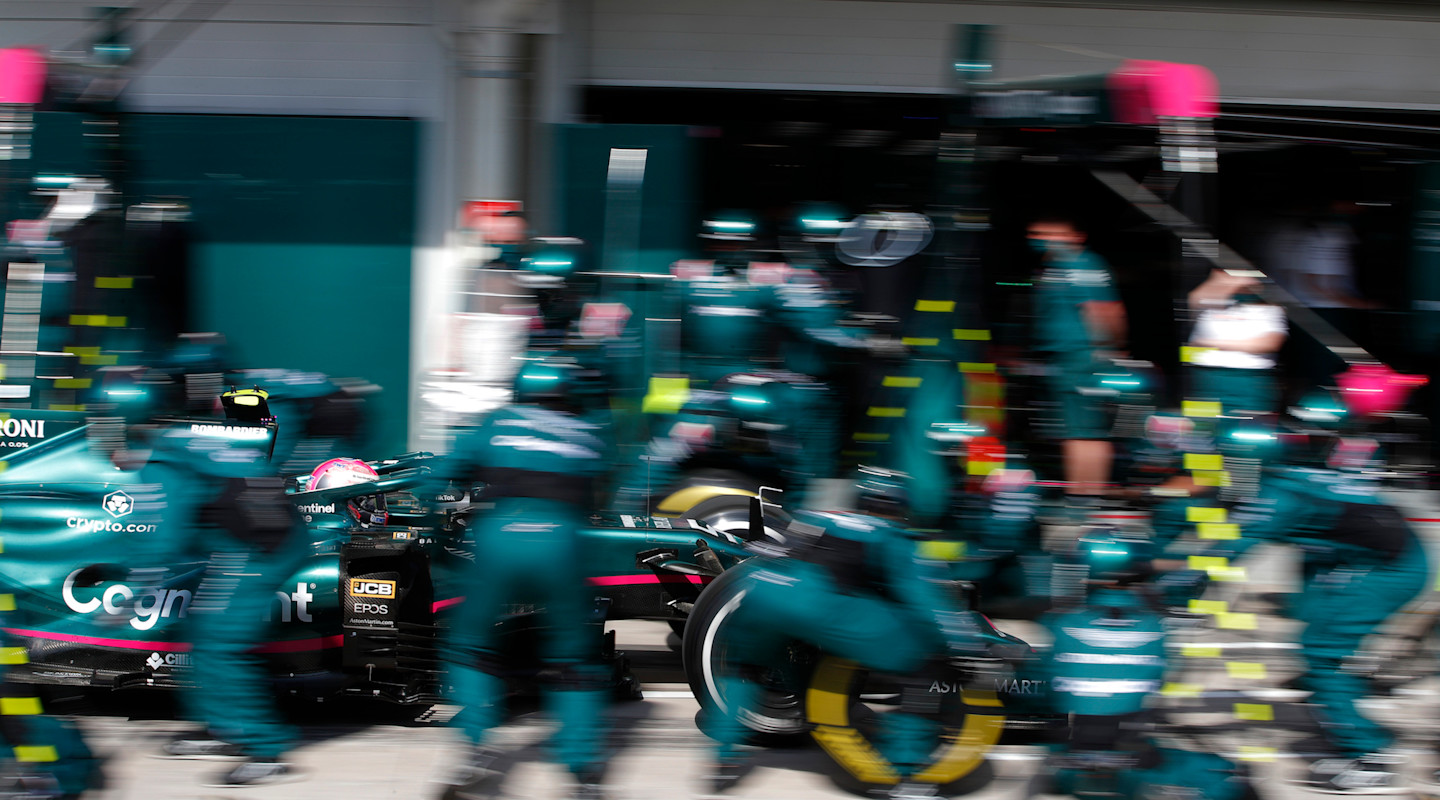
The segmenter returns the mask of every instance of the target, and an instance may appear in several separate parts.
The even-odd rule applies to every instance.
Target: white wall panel
[[[432,23],[433,0],[292,0],[288,2],[232,0],[211,17],[192,25],[166,25],[190,3],[162,4],[152,16],[137,17],[130,33],[132,46],[150,44],[165,55],[158,59],[141,57],[136,76],[126,95],[127,108],[140,111],[387,116],[434,118],[444,113],[430,84],[437,80],[433,56],[439,46]],[[42,2],[0,1],[0,47],[38,45],[57,50],[83,46],[93,31],[89,10],[96,0],[46,0]]]
[[[1158,3],[1077,3],[905,2],[825,0],[593,0],[590,82],[608,85],[744,86],[925,92],[942,91],[952,23],[996,24],[996,76],[1010,77],[1103,71],[1125,57],[1199,63],[1216,72],[1224,98],[1239,100],[1282,100],[1347,105],[1440,106],[1440,3],[1242,3],[1210,2],[1196,10],[1157,10]]]

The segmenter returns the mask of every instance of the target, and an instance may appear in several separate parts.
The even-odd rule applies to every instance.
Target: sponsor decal
[[[40,439],[45,439],[45,420],[14,419],[13,417],[0,422],[0,448],[24,448],[29,446],[30,442],[21,440]]]
[[[336,512],[336,507],[334,503],[323,504],[317,503],[311,503],[297,506],[297,510],[303,514],[332,514]]]
[[[392,534],[392,540],[413,540],[416,534],[412,531],[394,531]]]
[[[290,594],[280,590],[275,592],[275,597],[280,609],[281,622],[287,622],[295,621],[308,623],[314,621],[308,606],[316,597],[308,590],[314,588],[314,584],[307,585],[304,581],[296,583],[296,590]],[[269,621],[272,617],[268,609],[265,619]]]
[[[128,515],[134,511],[134,500],[124,491],[117,490],[104,496],[101,507],[112,517],[117,519]]]
[[[152,533],[156,531],[158,526],[154,524],[128,523],[122,523],[114,520],[71,517],[66,520],[67,527],[74,528],[82,533],[101,532],[126,533]]]
[[[269,430],[263,427],[216,424],[193,423],[190,427],[190,433],[200,436],[241,440],[263,440],[268,438]]]
[[[144,663],[153,671],[157,671],[162,668],[188,667],[192,665],[192,656],[188,653],[168,653],[163,655],[157,652],[153,652]]]
[[[1090,94],[1071,95],[1043,89],[1016,89],[1005,91],[982,91],[977,94],[976,109],[977,116],[995,119],[1075,119],[1093,116],[1099,113],[1099,98]]]
[[[144,631],[154,628],[161,619],[186,617],[194,594],[188,589],[153,588],[138,590],[124,583],[111,583],[97,596],[82,600],[76,593],[75,580],[84,571],[82,567],[69,573],[62,584],[62,599],[67,608],[79,614],[103,613],[110,616],[130,615],[129,625],[134,629]],[[276,591],[276,599],[280,602],[282,622],[312,622],[313,618],[308,606],[315,598],[304,582],[299,582],[294,593]],[[267,610],[266,619],[272,618]]]
[[[995,678],[993,684],[993,690],[997,693],[1014,695],[1018,694],[1029,695],[1041,695],[1047,682],[1039,680],[1028,680]],[[937,694],[959,694],[963,692],[962,684],[956,682],[933,681],[928,693]]]
[[[370,597],[388,599],[394,599],[396,595],[396,582],[388,580],[375,580],[352,578],[350,582],[350,595],[357,597]]]
[[[138,592],[126,584],[116,583],[109,585],[100,596],[81,601],[74,593],[76,578],[84,569],[73,570],[62,583],[62,599],[68,608],[80,614],[89,614],[99,611],[111,616],[132,615],[129,624],[136,630],[151,630],[160,619],[172,617],[181,618],[185,616],[193,596],[190,590],[153,588]]]

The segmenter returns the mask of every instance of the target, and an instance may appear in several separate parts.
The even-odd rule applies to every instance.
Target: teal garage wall
[[[371,402],[374,435],[365,457],[401,452],[406,445],[412,249],[414,243],[419,123],[408,119],[141,114],[122,117],[124,161],[132,201],[165,196],[186,198],[192,209],[190,297],[194,329],[219,331],[228,338],[239,366],[300,369],[368,380],[384,388]],[[37,114],[33,171],[97,172],[101,151],[86,142],[80,114]]]

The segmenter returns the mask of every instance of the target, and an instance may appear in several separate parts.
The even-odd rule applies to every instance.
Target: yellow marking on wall
[[[883,387],[906,388],[918,388],[922,383],[922,378],[916,377],[894,376],[886,376],[882,382]]]
[[[901,341],[905,346],[920,347],[936,346],[939,342],[939,338],[917,337],[904,337]]]
[[[1240,526],[1235,523],[1199,523],[1197,527],[1197,534],[1200,539],[1221,540],[1234,540],[1240,537]]]
[[[101,289],[132,289],[134,281],[133,277],[97,277],[95,280],[95,287]]]
[[[1228,471],[1194,471],[1193,475],[1193,479],[1196,485],[1210,487],[1227,487],[1231,485],[1230,475]]]
[[[55,380],[54,387],[58,389],[82,389],[91,388],[92,380],[88,378],[66,378]]]
[[[1173,683],[1167,682],[1162,686],[1161,693],[1163,696],[1180,698],[1198,698],[1203,690],[1203,686],[1199,684],[1181,683]]]
[[[1228,605],[1226,601],[1220,600],[1209,600],[1193,599],[1189,601],[1188,610],[1193,613],[1204,614],[1218,614],[1227,613],[1228,609]]]
[[[14,594],[10,593],[6,593],[4,594],[0,594],[0,612],[16,610],[16,602]]]
[[[867,411],[867,415],[872,417],[891,418],[898,418],[906,416],[906,409],[899,407],[870,407]]]
[[[1222,629],[1237,630],[1256,630],[1258,626],[1258,619],[1255,613],[1224,613],[1216,615],[1217,627]]]
[[[1193,506],[1187,508],[1186,515],[1187,522],[1198,523],[1225,523],[1227,518],[1227,509],[1219,507],[1197,507]]]
[[[917,300],[915,306],[914,310],[920,312],[952,312],[957,304],[953,301]]]
[[[997,470],[1004,468],[1004,463],[999,461],[990,461],[970,460],[967,464],[967,474],[977,476],[986,476]]]
[[[1186,400],[1182,402],[1182,412],[1185,417],[1218,417],[1221,413],[1221,403],[1214,401],[1198,401]]]
[[[958,369],[961,373],[972,374],[979,374],[994,373],[997,366],[993,363],[969,362],[962,362],[958,364]]]
[[[1206,470],[1217,471],[1223,469],[1223,457],[1219,454],[1185,453],[1184,458],[1184,470]]]
[[[1274,720],[1273,707],[1267,704],[1256,704],[1236,703],[1233,708],[1237,719],[1251,721],[1262,721],[1266,722]]]
[[[1234,661],[1226,663],[1226,670],[1229,677],[1251,680],[1258,680],[1267,678],[1267,671],[1264,663],[1252,662],[1243,662]]]
[[[1221,656],[1221,648],[1214,646],[1198,645],[1186,644],[1181,647],[1182,656],[1193,658],[1217,658]]]
[[[856,432],[853,437],[854,441],[869,442],[881,442],[888,441],[892,436],[888,433],[862,432]]]
[[[991,331],[983,329],[954,329],[952,332],[954,339],[964,341],[987,341],[991,340]]]
[[[1255,746],[1249,746],[1241,745],[1238,750],[1238,758],[1243,761],[1262,762],[1271,762],[1275,761],[1278,752],[1276,748]]]

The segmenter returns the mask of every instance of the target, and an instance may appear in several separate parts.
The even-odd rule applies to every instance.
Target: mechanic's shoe
[[[180,759],[227,759],[243,757],[243,751],[238,744],[201,735],[199,736],[177,737],[164,745],[158,757]]]
[[[1317,761],[1312,764],[1304,783],[1314,791],[1330,794],[1381,795],[1410,794],[1411,790],[1393,769],[1393,761],[1364,757],[1357,759],[1331,758]]]
[[[287,763],[274,759],[263,759],[253,758],[245,761],[222,775],[213,783],[206,785],[212,788],[236,788],[272,785],[296,780],[298,776]]]
[[[574,800],[606,800],[606,795],[604,791],[603,784],[597,780],[591,781],[580,779],[571,795]]]
[[[728,757],[718,759],[709,765],[709,770],[703,778],[704,784],[714,793],[719,794],[727,791],[738,783],[744,771],[744,762],[738,758]]]
[[[473,786],[498,777],[502,774],[497,766],[501,754],[500,750],[485,746],[476,746],[466,755],[464,761],[442,780],[443,784],[459,787]]]

